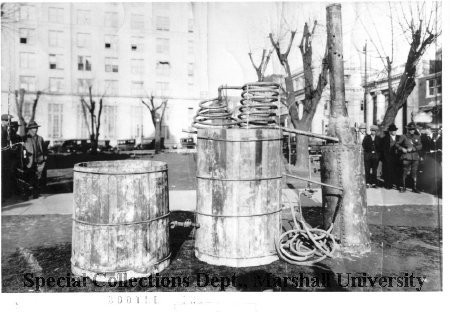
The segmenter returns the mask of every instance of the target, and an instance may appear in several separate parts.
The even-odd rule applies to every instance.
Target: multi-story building
[[[103,98],[100,138],[111,140],[146,137],[152,137],[154,129],[149,112],[142,102],[154,94],[157,106],[163,98],[168,98],[168,104],[163,123],[163,136],[169,145],[178,143],[183,134],[181,129],[188,128],[199,100],[208,92],[207,55],[207,8],[204,4],[180,3],[7,3],[8,12],[13,12],[6,27],[2,27],[2,113],[9,112],[15,116],[14,90],[26,89],[24,113],[26,119],[30,114],[32,102],[38,90],[42,94],[37,105],[36,120],[41,125],[40,132],[47,140],[67,138],[88,138],[88,132],[82,111],[81,98],[88,96],[88,88],[92,87],[94,99],[97,103]]]
[[[345,86],[345,102],[350,119],[352,124],[359,124],[364,122],[364,90],[361,83],[361,70],[357,67],[346,66],[344,74]],[[328,83],[323,92],[315,113],[311,127],[311,131],[317,133],[326,133],[326,131],[328,124],[330,112],[330,90]],[[297,102],[301,103],[304,98],[304,75],[303,71],[296,71],[293,75],[294,86]]]

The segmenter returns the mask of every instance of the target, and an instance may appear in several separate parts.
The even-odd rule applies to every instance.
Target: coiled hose
[[[297,220],[295,211],[292,205],[288,204],[290,208],[292,217],[295,225],[295,229],[289,230],[282,234],[277,242],[275,240],[276,249],[280,258],[291,264],[298,265],[312,265],[323,260],[327,257],[333,258],[336,245],[335,236],[331,233],[333,229],[333,223],[327,231],[320,229],[311,227],[304,219],[302,215],[300,199],[299,197],[299,208],[300,220]],[[339,209],[343,197],[339,197],[337,209]]]
[[[264,82],[257,82],[253,83],[248,83],[244,85],[240,103],[242,104],[238,109],[239,113],[236,117],[240,120],[239,127],[265,127],[277,124],[277,111],[279,107],[277,103],[280,99],[280,87],[278,83]]]
[[[196,128],[202,128],[213,127],[224,128],[239,124],[232,116],[232,112],[228,111],[228,106],[226,102],[219,98],[211,99],[205,100],[199,103],[200,108],[197,112],[193,122],[192,126]]]

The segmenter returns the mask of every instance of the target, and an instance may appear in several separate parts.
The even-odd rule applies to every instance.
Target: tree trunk
[[[322,182],[337,185],[343,188],[342,193],[336,194],[335,190],[327,187],[322,188],[323,207],[325,218],[324,222],[326,227],[334,223],[333,230],[343,252],[358,254],[370,251],[370,234],[366,220],[367,210],[366,195],[361,147],[356,141],[351,129],[345,102],[345,94],[342,28],[341,4],[327,5],[327,37],[330,61],[330,92],[331,98],[329,134],[338,138],[340,143],[322,147],[321,174]]]

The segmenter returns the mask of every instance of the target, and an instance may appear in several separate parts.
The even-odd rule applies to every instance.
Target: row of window
[[[21,52],[19,55],[19,65],[21,69],[34,69],[36,62],[34,53],[26,52]],[[56,70],[64,70],[63,62],[64,60],[62,54],[49,54],[49,69]],[[77,56],[77,67],[78,71],[92,71],[92,65],[91,56]],[[169,61],[157,61],[155,68],[156,74],[159,76],[170,76],[171,66]],[[143,59],[131,59],[130,66],[130,72],[133,74],[144,74],[145,65]],[[112,57],[105,57],[105,72],[119,73],[118,58]],[[189,79],[194,77],[194,63],[188,63],[188,67],[187,70]]]
[[[36,77],[32,76],[19,76],[19,87],[31,92],[36,91]],[[64,91],[64,78],[52,77],[49,80],[49,92],[54,92],[56,93]],[[119,85],[119,80],[105,80],[105,87],[104,94],[110,96],[118,95]],[[146,94],[143,81],[132,81],[130,87],[131,95],[136,96],[146,96]],[[77,79],[77,92],[80,94],[87,94],[89,91],[89,86],[92,86],[93,80],[91,79]],[[157,81],[155,87],[158,96],[169,95],[170,91],[170,83],[165,81]],[[192,82],[188,83],[188,88],[191,90],[194,86]]]
[[[48,21],[52,23],[57,23],[61,24],[64,23],[64,8],[53,7],[49,7],[48,12]],[[35,20],[36,18],[35,6],[26,5],[22,5],[18,11],[18,18],[21,20]],[[91,25],[92,19],[91,11],[88,10],[78,9],[76,15],[76,21],[78,25]],[[104,12],[104,27],[119,28],[119,17],[117,12]],[[131,13],[130,18],[130,25],[131,29],[141,30],[145,28],[145,16],[141,14]],[[161,31],[170,31],[170,18],[167,16],[156,16],[155,25],[156,30]],[[194,20],[189,17],[187,29],[189,33],[194,33]]]
[[[64,47],[64,32],[57,30],[49,30],[48,43],[50,47],[55,47],[60,48]],[[20,28],[19,31],[20,35],[19,40],[19,44],[34,45],[34,29]],[[90,48],[92,43],[91,33],[77,33],[76,40],[77,47],[82,48]],[[104,47],[108,50],[118,51],[119,45],[118,35],[104,35]],[[170,52],[170,40],[167,38],[156,38],[156,52],[167,54]],[[144,48],[144,37],[140,36],[132,36],[131,38],[130,47],[131,51],[143,52]],[[188,54],[194,54],[194,40],[188,40]]]

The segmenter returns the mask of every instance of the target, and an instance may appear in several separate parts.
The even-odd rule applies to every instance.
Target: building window
[[[117,28],[118,26],[118,13],[114,12],[106,12],[105,15],[105,25],[106,27],[110,27]]]
[[[118,72],[118,58],[112,58],[109,57],[105,58],[105,72]]]
[[[78,79],[77,82],[77,89],[78,93],[83,94],[88,94],[89,92],[89,87],[93,86],[92,85],[92,80],[90,79]]]
[[[64,86],[64,82],[63,78],[55,78],[51,77],[50,79],[49,77],[49,86],[50,92],[63,92]]]
[[[77,46],[80,48],[86,48],[90,47],[91,39],[91,38],[90,34],[86,33],[77,33]]]
[[[91,21],[90,20],[90,11],[86,10],[77,10],[77,24],[80,25],[90,25]]]
[[[63,47],[63,31],[49,30],[49,46],[52,47]]]
[[[24,89],[31,92],[36,91],[36,78],[33,76],[20,76],[19,79],[19,83],[20,89]]]
[[[427,97],[431,97],[441,95],[442,93],[442,85],[441,81],[442,81],[441,77],[436,77],[438,78],[428,79],[427,82]]]
[[[105,105],[103,108],[102,119],[101,126],[102,124],[102,130],[101,128],[102,133],[106,139],[115,139],[116,137],[116,131],[117,107],[115,106],[109,105]]]
[[[134,96],[140,96],[140,97],[144,95],[144,91],[143,82],[141,81],[135,81],[131,82],[131,94]]]
[[[132,74],[143,74],[144,72],[144,60],[142,59],[132,59],[131,62],[131,66],[130,70]]]
[[[144,41],[143,37],[138,36],[135,36],[131,37],[131,51],[137,52],[141,52],[143,51],[143,47]]]
[[[169,31],[170,29],[170,21],[169,17],[163,16],[157,16],[156,19],[156,30],[163,31]]]
[[[156,71],[157,75],[162,76],[168,76],[170,75],[170,71],[171,67],[170,66],[170,62],[166,61],[160,61],[156,63]]]
[[[34,66],[35,62],[35,54],[33,53],[21,52],[20,55],[20,68],[23,69],[32,69],[36,66]]]
[[[31,45],[33,44],[34,31],[33,29],[21,28],[19,30],[19,40],[20,44],[24,44]]]
[[[169,54],[170,50],[170,43],[168,38],[157,38],[156,41],[156,52],[159,53],[165,54]]]
[[[78,70],[81,71],[91,71],[92,67],[91,58],[90,56],[78,56]]]
[[[138,14],[131,14],[131,21],[130,23],[131,29],[135,29],[144,30],[145,24],[144,19],[144,15]]]
[[[112,96],[114,95],[118,95],[118,93],[119,85],[117,80],[105,80],[105,94]]]
[[[170,88],[169,82],[156,82],[156,91],[158,96],[167,96],[169,92],[169,88]]]
[[[189,33],[193,33],[194,31],[194,21],[191,17],[189,20],[188,18],[188,31]]]
[[[20,20],[34,20],[35,18],[35,8],[34,6],[26,5],[21,5],[20,8],[19,12],[19,16]]]
[[[63,113],[63,104],[59,103],[49,103],[48,106],[48,136],[51,138],[61,138],[62,136]]]
[[[192,54],[190,55],[194,54],[194,41],[192,40],[188,40],[188,54]]]
[[[59,54],[49,54],[49,68],[52,69],[56,69],[60,70],[63,69],[62,60],[63,62],[63,55]]]
[[[105,49],[114,50],[112,51],[117,51],[118,49],[118,36],[114,35],[105,35]]]
[[[194,75],[194,63],[189,63],[188,66],[188,75],[189,77],[193,77]]]
[[[50,7],[48,12],[49,16],[49,22],[56,23],[63,23],[64,21],[64,10],[65,9],[61,8]]]

